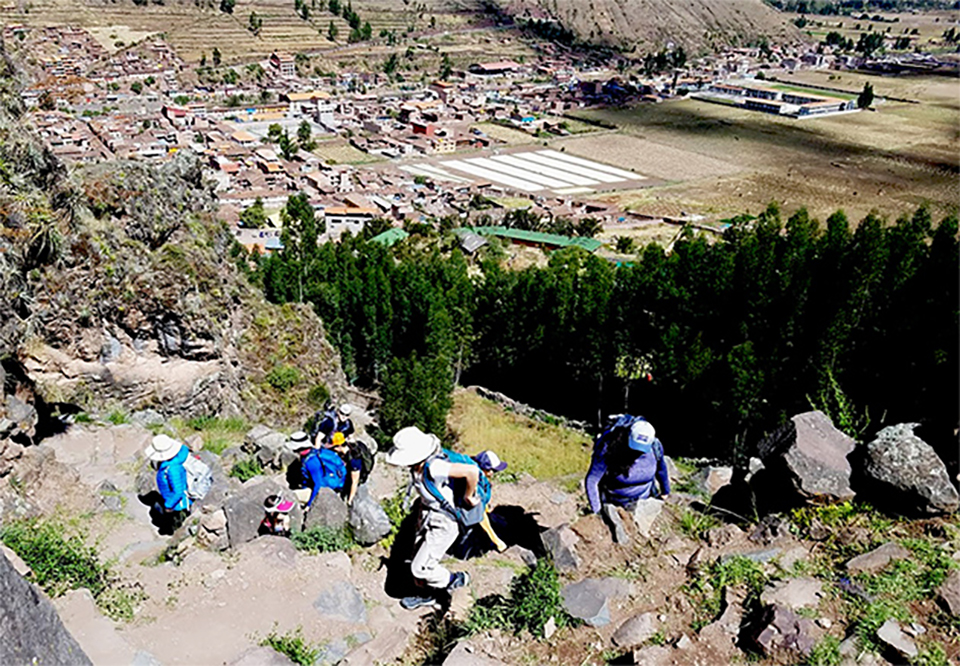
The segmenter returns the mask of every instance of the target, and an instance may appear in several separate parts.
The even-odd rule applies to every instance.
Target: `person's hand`
[[[467,506],[471,508],[475,507],[480,504],[480,500],[478,496],[474,493],[473,495],[464,497],[464,502]]]

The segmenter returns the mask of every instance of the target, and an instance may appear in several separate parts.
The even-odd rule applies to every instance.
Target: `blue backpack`
[[[464,454],[444,449],[439,453],[429,458],[424,466],[423,483],[428,492],[440,503],[442,509],[454,518],[462,527],[468,527],[481,523],[486,514],[486,508],[491,499],[492,488],[489,480],[479,467],[474,459]],[[430,473],[430,463],[438,458],[453,463],[467,464],[478,468],[479,479],[476,493],[481,502],[475,507],[462,506],[465,480],[461,479],[451,479],[455,506],[450,504],[437,486]]]
[[[312,449],[307,455],[302,458],[302,479],[304,487],[310,486],[312,481],[307,470],[307,461],[312,457],[316,457],[320,463],[322,471],[322,477],[317,482],[320,487],[328,487],[334,490],[339,490],[343,487],[347,472],[345,464],[337,453],[329,449],[322,448],[320,449]]]

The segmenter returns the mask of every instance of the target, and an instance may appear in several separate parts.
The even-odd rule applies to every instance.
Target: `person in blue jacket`
[[[624,428],[613,427],[604,432],[595,442],[591,465],[585,480],[586,493],[592,513],[598,513],[605,503],[632,509],[638,500],[654,497],[666,497],[670,492],[669,477],[663,454],[662,444],[656,437],[654,426],[640,417],[630,425],[628,431]]]
[[[145,452],[146,457],[156,466],[156,482],[162,500],[153,506],[153,512],[159,526],[161,534],[171,534],[182,525],[191,508],[191,502],[187,494],[187,477],[184,464],[189,454],[189,449],[181,443],[165,434],[155,436]]]
[[[343,488],[347,472],[346,465],[337,453],[326,447],[315,448],[310,442],[308,434],[302,431],[293,433],[287,443],[289,449],[298,453],[300,460],[301,475],[300,488],[295,490],[294,494],[301,503],[305,503],[304,512],[309,511],[320,489],[326,487],[338,492]]]

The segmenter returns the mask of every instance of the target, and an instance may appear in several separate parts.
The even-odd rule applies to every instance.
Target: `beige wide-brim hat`
[[[145,450],[144,454],[150,461],[161,462],[174,458],[180,451],[181,443],[165,434],[155,435],[150,445]]]
[[[409,426],[398,431],[393,438],[393,447],[386,456],[386,463],[397,466],[411,466],[421,463],[440,449],[440,441],[437,436],[425,433],[415,426]]]

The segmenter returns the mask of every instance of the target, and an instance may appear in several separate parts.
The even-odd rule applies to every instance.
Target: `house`
[[[515,72],[522,69],[522,65],[512,60],[499,61],[483,63],[471,64],[468,69],[470,73],[478,75],[487,76],[503,75]]]
[[[296,76],[296,69],[294,57],[288,53],[278,52],[273,52],[270,57],[270,65],[279,72],[282,77],[292,77]]]
[[[378,212],[375,208],[345,206],[341,207],[332,207],[324,209],[324,218],[326,225],[326,235],[331,238],[338,238],[344,233],[348,232],[357,234],[362,231],[367,222],[377,216]]]

